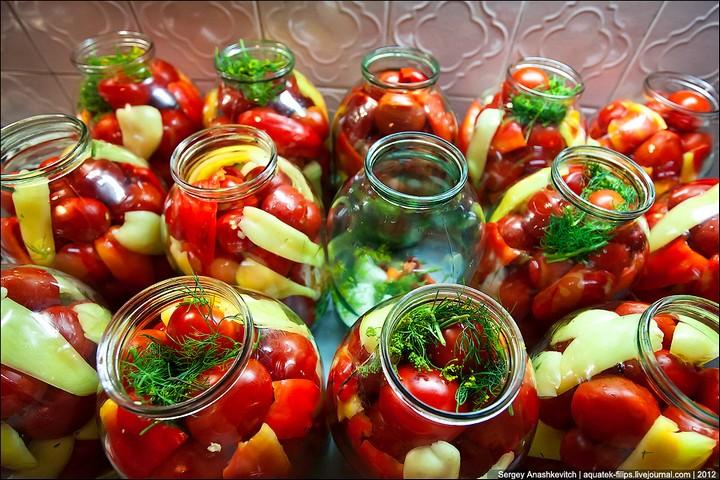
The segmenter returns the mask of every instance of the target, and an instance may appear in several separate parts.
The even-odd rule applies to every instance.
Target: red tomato
[[[105,141],[113,144],[122,146],[123,144],[122,133],[117,119],[115,113],[111,112],[102,115],[92,126],[92,134],[93,138]]]
[[[0,244],[2,248],[3,257],[18,264],[29,264],[33,263],[27,252],[21,235],[19,223],[17,217],[4,217],[0,218]]]
[[[628,301],[622,303],[615,309],[615,313],[621,316],[629,315],[634,314],[642,314],[650,305],[645,303],[639,302],[634,302]]]
[[[528,250],[532,248],[535,242],[533,237],[527,235],[523,227],[523,220],[521,216],[517,214],[510,214],[499,220],[497,224],[501,235],[505,241],[510,247],[522,250]]]
[[[156,84],[163,87],[167,86],[169,83],[178,81],[180,78],[176,69],[169,63],[160,59],[153,59],[150,61],[149,68]]]
[[[679,185],[672,189],[668,200],[667,201],[667,208],[671,209],[688,199],[699,195],[710,189],[713,186],[718,183],[718,178],[714,179],[706,179],[698,180],[688,183]]]
[[[581,430],[573,429],[564,435],[561,443],[560,454],[563,462],[572,467],[581,470],[601,470],[616,471],[619,466],[628,455],[626,450],[602,444],[593,443]]]
[[[414,93],[427,116],[431,132],[432,133],[454,144],[457,139],[457,121],[453,113],[447,110],[442,95],[436,91],[429,91],[421,90]]]
[[[573,419],[584,435],[595,441],[620,447],[633,448],[649,429],[660,414],[658,403],[654,396],[646,389],[625,378],[617,376],[609,376],[595,378],[579,385],[572,399],[571,408]]]
[[[712,111],[712,105],[705,97],[691,90],[679,90],[670,94],[668,98],[670,101],[686,109],[696,112],[708,112]]]
[[[2,393],[0,397],[1,404],[0,409],[1,416],[3,421],[21,413],[26,408],[41,401],[45,393],[50,387],[45,383],[35,378],[6,366],[1,364],[0,369],[0,384]]]
[[[164,200],[164,192],[151,183],[140,181],[126,186],[126,196],[119,205],[110,207],[112,215],[115,219],[120,220],[125,212],[132,211],[148,211],[160,214],[162,213]]]
[[[197,88],[193,85],[184,80],[168,83],[167,88],[173,95],[177,101],[182,111],[195,125],[200,126],[202,123],[203,100]]]
[[[253,126],[265,131],[276,144],[279,155],[291,158],[316,158],[323,147],[323,139],[312,129],[296,120],[280,114],[269,108],[262,107],[248,110],[240,114],[236,119],[236,123]]]
[[[173,152],[178,144],[197,130],[197,127],[190,118],[181,111],[170,109],[164,109],[160,111],[162,119],[163,130],[163,134],[159,145],[153,154],[153,157],[158,157],[166,162],[169,160]]]
[[[546,89],[549,85],[549,79],[546,73],[542,69],[534,67],[525,67],[520,69],[519,69],[512,73],[512,78],[517,82],[529,89],[541,90]]]
[[[204,445],[196,442],[191,439],[174,451],[172,455],[148,476],[148,478],[188,479],[209,478],[222,478],[223,473],[223,469],[227,464],[227,456],[225,452],[211,452],[207,450],[208,445]]]
[[[462,339],[463,327],[457,324],[442,330],[442,335],[446,344],[437,343],[432,345],[429,350],[429,356],[433,364],[441,368],[451,364],[462,365],[466,356],[466,351],[469,345],[465,345],[462,341],[458,344],[458,339]]]
[[[138,353],[142,353],[151,343],[157,343],[165,345],[170,345],[170,341],[165,331],[163,331],[156,329],[144,329],[136,331],[134,334],[126,349],[128,353],[134,350]]]
[[[686,396],[693,397],[699,386],[700,382],[700,376],[693,366],[687,363],[667,350],[662,350],[655,352],[655,357],[658,364],[665,374],[677,388],[681,390]]]
[[[245,438],[255,432],[260,427],[270,408],[274,397],[271,377],[265,368],[254,359],[250,359],[242,372],[226,393],[209,407],[186,419],[186,424],[194,439],[204,445],[208,445],[212,442],[218,443],[229,448],[240,440]]]
[[[717,414],[720,408],[720,396],[719,389],[720,377],[718,368],[703,368],[700,373],[700,385],[697,400],[703,405],[707,407]]]
[[[528,274],[533,286],[539,290],[546,288],[570,271],[573,266],[573,262],[569,261],[555,262],[549,263],[542,253],[536,253],[532,258],[527,265]]]
[[[661,129],[657,121],[645,111],[633,110],[635,111],[629,111],[624,115],[618,118],[611,120],[608,126],[608,136],[607,140],[612,149],[624,154],[628,154],[633,151],[653,135]]]
[[[118,243],[112,234],[117,227],[113,227],[105,233],[105,234],[94,241],[94,246],[97,253],[102,260],[115,277],[121,281],[136,287],[144,287],[153,283],[155,275],[152,262],[150,256],[140,254],[128,250]]]
[[[615,210],[626,203],[624,199],[617,191],[607,189],[603,189],[592,192],[588,198],[589,202],[605,210]]]
[[[4,269],[0,275],[0,285],[7,290],[7,297],[27,308],[34,311],[38,311],[52,306],[60,304],[60,291],[58,283],[50,272],[39,268],[26,266],[22,267],[15,267]]]
[[[688,241],[689,246],[694,250],[700,253],[708,259],[720,252],[720,219],[718,215],[715,216],[696,226],[691,229]]]
[[[320,387],[314,381],[299,379],[273,381],[274,396],[275,400],[271,406],[265,421],[272,429],[280,440],[304,437],[313,425],[315,414],[319,410],[321,397]]]
[[[276,330],[260,330],[259,345],[256,352],[256,358],[268,369],[273,380],[298,379],[307,379],[315,382],[319,381],[317,372],[318,354],[310,340],[299,334]]]
[[[642,166],[649,167],[654,167],[668,163],[677,164],[682,161],[683,150],[680,136],[678,134],[668,130],[660,130],[645,141],[637,148],[633,154],[633,159]]]
[[[440,440],[450,441],[463,431],[463,427],[441,425],[425,419],[411,409],[392,389],[389,385],[384,384],[380,390],[378,407],[383,418],[392,419],[393,423],[390,427],[412,435],[419,439],[425,437],[432,437],[435,441]],[[448,381],[442,377],[438,371],[420,372],[409,365],[401,365],[398,369],[398,375],[404,387],[415,397],[420,401],[437,409],[452,412],[456,411],[457,403],[454,398],[458,387],[456,382]],[[459,411],[468,411],[467,403],[459,407]]]
[[[322,220],[322,215],[317,205],[309,201],[293,187],[289,185],[281,185],[270,193],[263,201],[261,208],[267,212],[275,216],[285,223],[299,230],[312,239],[316,236],[319,231]]]
[[[586,185],[586,180],[584,171],[580,169],[573,169],[571,168],[570,172],[563,179],[567,186],[574,192],[580,196]]]
[[[399,69],[399,79],[400,83],[417,83],[426,81],[428,78],[423,72],[417,69],[410,67],[405,67]]]
[[[575,389],[574,388],[559,395],[554,397],[542,398],[539,401],[539,418],[546,424],[554,428],[561,430],[568,430],[573,424],[573,420],[571,412],[571,404]]]
[[[492,140],[491,146],[500,153],[504,154],[526,146],[525,136],[520,124],[511,120],[500,125]]]
[[[55,235],[71,241],[80,243],[91,242],[104,233],[110,226],[110,214],[108,208],[101,202],[92,198],[78,197],[61,199],[52,209],[52,222]]]
[[[73,276],[86,283],[91,284],[98,284],[112,275],[96,252],[92,244],[86,243],[71,243],[62,247],[56,254],[54,262],[54,267]]]
[[[677,323],[677,322],[672,316],[668,315],[658,315],[653,318],[658,326],[663,333],[663,348],[669,350]]]
[[[88,422],[93,417],[95,404],[95,395],[79,397],[54,387],[48,387],[40,402],[33,404],[12,418],[8,419],[8,423],[19,432],[31,439],[55,439],[71,434]]]
[[[627,114],[627,109],[623,104],[618,101],[611,103],[603,108],[598,114],[597,120],[596,120],[600,131],[598,135],[593,135],[593,137],[598,137],[607,133],[607,127],[612,120],[619,119]]]
[[[710,153],[712,149],[712,137],[706,133],[702,132],[689,132],[680,134],[683,153],[684,152],[693,152],[695,162],[702,162]]]
[[[134,82],[126,78],[116,77],[114,78],[108,78],[101,80],[98,84],[98,94],[114,109],[124,108],[127,104],[136,106],[149,104],[150,96],[150,90],[147,84]]]
[[[328,134],[329,130],[328,120],[324,112],[318,106],[310,106],[301,114],[293,115],[293,118],[314,130],[322,139],[326,138]]]
[[[174,238],[187,242],[193,250],[197,251],[203,265],[210,265],[215,255],[217,214],[217,203],[204,201],[182,193],[179,189],[172,189],[166,203],[168,207],[165,212],[165,217],[169,232]]]
[[[173,312],[168,322],[166,330],[167,335],[178,344],[182,344],[185,339],[200,339],[209,335],[217,331],[219,322],[222,318],[222,313],[215,310],[211,310],[209,305],[201,305],[197,304],[183,303],[178,306]]]
[[[399,132],[406,131],[422,131],[426,122],[426,116],[422,106],[414,100],[412,96],[402,93],[387,92],[381,97],[374,115],[374,123],[383,135],[388,135]]]
[[[48,308],[39,313],[39,318],[51,325],[61,334],[74,349],[79,354],[91,365],[95,365],[95,358],[96,344],[85,337],[85,333],[79,320],[77,313],[69,306],[57,305]]]
[[[220,247],[229,254],[237,256],[246,254],[253,245],[251,241],[245,237],[240,230],[239,223],[242,219],[242,209],[233,209],[228,211],[218,218],[217,223],[217,240]]]
[[[532,128],[527,144],[531,146],[540,146],[550,153],[548,154],[554,157],[563,149],[566,147],[565,141],[555,126],[549,126],[535,125]]]
[[[231,318],[222,318],[217,325],[217,332],[225,338],[220,338],[218,341],[218,345],[228,349],[233,348],[236,342],[242,343],[244,340],[245,332],[243,324]]]

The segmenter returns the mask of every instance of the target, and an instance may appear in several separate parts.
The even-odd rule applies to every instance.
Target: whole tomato
[[[541,69],[533,67],[525,67],[520,69],[519,69],[512,73],[512,78],[517,82],[527,88],[541,90],[547,88],[549,85],[549,79],[546,73]]]
[[[627,451],[623,449],[602,444],[595,443],[590,439],[581,431],[577,429],[573,429],[565,434],[561,442],[560,453],[563,462],[574,468],[591,471],[596,470],[606,470],[615,471],[617,468],[627,456]]]
[[[262,209],[278,218],[287,224],[306,234],[311,239],[315,237],[319,231],[322,220],[320,210],[314,202],[310,202],[291,185],[281,185],[270,193],[262,202]]]
[[[26,266],[21,268],[11,268],[3,270],[0,276],[0,286],[7,290],[7,297],[30,310],[37,311],[56,305],[60,305],[60,291],[59,284],[50,272],[40,268]]]
[[[125,107],[125,105],[144,105],[148,104],[151,95],[149,86],[143,83],[136,82],[121,76],[101,80],[98,84],[98,93],[113,109],[117,109]]]
[[[405,131],[419,131],[424,128],[426,120],[426,116],[422,106],[418,103],[409,95],[398,93],[388,92],[381,97],[374,115],[374,121],[380,132],[384,135]]]
[[[117,119],[114,112],[102,114],[92,127],[92,137],[104,141],[114,144],[122,146],[123,142],[122,133]]]
[[[54,205],[51,214],[54,234],[73,242],[91,242],[104,233],[110,226],[110,213],[107,207],[101,202],[92,198],[80,197],[63,198]]]
[[[277,330],[271,331],[261,331],[259,343],[256,353],[256,357],[268,370],[273,380],[300,379],[319,381],[317,372],[318,360],[317,352],[311,342],[305,337],[295,333]]]
[[[671,353],[670,351],[663,349],[655,352],[655,356],[657,363],[666,375],[676,387],[689,397],[694,397],[695,393],[700,385],[700,377],[693,365],[689,364]]]
[[[676,133],[668,130],[660,130],[653,135],[636,149],[633,155],[634,160],[642,166],[649,167],[653,167],[663,165],[667,163],[678,164],[682,161],[683,150],[680,136]]]

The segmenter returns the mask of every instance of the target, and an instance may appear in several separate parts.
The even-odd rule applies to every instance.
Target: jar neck
[[[184,192],[202,200],[211,201],[233,201],[252,195],[270,182],[275,174],[277,167],[277,151],[274,143],[267,133],[254,127],[241,125],[220,125],[197,132],[186,139],[177,146],[170,159],[171,174],[177,186]],[[204,164],[216,162],[220,165],[228,166],[232,164],[228,160],[237,154],[239,164],[251,156],[258,166],[263,166],[263,170],[258,175],[239,184],[227,187],[209,188],[196,185],[197,181],[193,180],[193,173]]]
[[[148,64],[154,56],[154,45],[148,36],[138,32],[124,31],[119,31],[86,39],[75,48],[71,56],[71,60],[77,69],[85,74],[106,75],[112,74],[119,69],[126,70],[130,67],[139,67]],[[100,57],[112,58],[113,62],[104,63],[96,60]]]
[[[581,75],[570,66],[561,62],[551,59],[543,57],[525,57],[508,67],[506,73],[506,81],[510,86],[513,92],[535,97],[541,98],[545,100],[570,104],[576,101],[584,91],[584,84]],[[514,74],[525,68],[534,68],[543,71],[548,79],[556,77],[562,80],[565,84],[574,93],[567,95],[556,95],[530,88],[515,80]]]
[[[92,152],[92,145],[89,131],[83,122],[76,118],[61,114],[37,115],[36,116],[21,120],[2,128],[0,135],[2,163],[2,187],[10,188],[39,181],[52,181],[65,175],[80,165]],[[40,166],[44,162],[57,156],[57,160],[46,165]]]
[[[361,67],[362,74],[366,81],[378,87],[386,89],[413,90],[427,88],[436,84],[439,78],[440,68],[436,59],[431,55],[414,48],[395,46],[389,46],[376,49],[367,54],[362,60]],[[422,72],[428,79],[420,82],[406,83],[395,82],[382,79],[378,74],[389,69],[396,70],[409,67],[414,68]]]
[[[718,98],[718,93],[712,85],[705,81],[697,77],[691,75],[672,72],[666,72],[662,71],[652,73],[645,78],[643,86],[644,93],[647,99],[651,101],[657,102],[665,108],[673,110],[705,120],[710,120],[717,117],[720,113],[720,101]],[[710,105],[712,109],[708,112],[699,112],[688,109],[672,101],[668,98],[670,94],[682,90],[690,91],[704,98]]]
[[[97,361],[97,369],[102,387],[111,399],[121,407],[136,414],[160,420],[170,420],[194,414],[205,408],[226,393],[242,372],[251,356],[254,339],[253,319],[239,292],[223,282],[207,277],[194,277],[186,276],[169,279],[147,288],[130,299],[113,317],[98,346]],[[223,300],[236,309],[244,324],[244,337],[242,347],[232,365],[218,382],[195,397],[173,405],[156,405],[144,403],[132,398],[127,392],[123,382],[122,366],[130,343],[138,331],[148,328],[158,321],[163,310],[185,300],[198,285],[203,289],[205,295],[211,295]]]
[[[719,416],[701,408],[690,398],[681,391],[666,374],[656,359],[650,333],[651,327],[651,322],[656,316],[664,314],[676,317],[679,322],[690,323],[693,328],[704,327],[718,334],[718,304],[703,298],[686,295],[675,295],[666,297],[654,303],[642,314],[637,331],[637,343],[639,351],[639,362],[649,381],[652,388],[666,403],[679,409],[684,413],[699,421],[716,429],[720,426]]]
[[[655,189],[652,181],[643,168],[624,155],[602,147],[588,146],[577,146],[564,149],[555,159],[551,166],[551,179],[555,188],[567,202],[584,212],[602,220],[619,223],[625,223],[638,218],[652,206],[655,198]],[[563,175],[572,167],[580,167],[585,171],[591,165],[598,165],[605,168],[634,190],[637,198],[636,204],[627,210],[609,210],[595,205],[571,189],[564,180]]]
[[[399,299],[390,312],[382,328],[380,340],[380,356],[383,373],[389,385],[397,396],[421,416],[436,423],[461,426],[475,424],[491,419],[509,408],[517,396],[523,381],[528,358],[520,331],[510,315],[503,307],[489,296],[469,287],[452,284],[434,284],[418,288]],[[390,353],[390,339],[398,324],[408,313],[421,306],[439,302],[449,300],[484,308],[488,314],[487,318],[497,326],[505,345],[508,364],[508,370],[504,388],[495,400],[479,409],[471,412],[450,412],[436,409],[420,401],[407,390],[400,380]]]
[[[364,171],[372,188],[382,198],[401,207],[411,209],[426,209],[447,203],[461,192],[467,182],[468,170],[467,163],[463,155],[454,145],[432,134],[417,132],[401,132],[384,137],[371,146],[365,158]]]
[[[219,77],[231,83],[240,84],[247,84],[276,81],[287,78],[293,70],[295,65],[295,58],[293,53],[284,43],[268,40],[241,40],[240,42],[228,45],[221,50],[215,57],[215,68]],[[265,73],[264,78],[252,78],[253,74],[245,69],[235,69],[230,66],[233,60],[242,61],[244,57],[262,62],[268,61],[273,63],[273,70]]]

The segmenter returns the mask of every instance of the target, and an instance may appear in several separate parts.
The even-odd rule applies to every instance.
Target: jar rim
[[[536,96],[550,100],[558,101],[567,100],[580,97],[585,89],[585,85],[579,72],[570,66],[562,62],[550,58],[530,56],[528,57],[523,57],[516,62],[508,66],[506,70],[506,79],[514,88],[526,94]],[[578,88],[576,92],[568,95],[555,95],[536,90],[529,88],[517,81],[513,77],[513,73],[523,68],[534,67],[561,77],[574,83],[574,86]]]
[[[394,46],[385,46],[377,48],[371,51],[364,56],[361,62],[361,71],[364,78],[369,82],[381,88],[400,90],[413,90],[427,88],[436,84],[439,78],[440,68],[438,61],[430,54],[416,48],[396,45]],[[426,68],[428,72],[424,72],[428,77],[426,80],[418,82],[411,82],[405,83],[384,81],[377,76],[371,69],[373,64],[380,61],[393,58],[416,62]]]
[[[176,147],[170,159],[170,169],[172,178],[182,191],[199,199],[209,201],[233,201],[252,195],[272,180],[277,168],[277,152],[275,144],[270,136],[264,131],[248,125],[230,124],[210,127],[199,131],[189,136]],[[223,146],[227,146],[228,142],[238,146],[247,145],[254,145],[264,150],[267,154],[268,160],[260,174],[253,178],[233,186],[213,188],[204,188],[196,186],[189,182],[188,177],[193,167],[192,163],[198,156]]]
[[[251,357],[254,332],[252,315],[239,291],[231,286],[213,278],[201,276],[183,276],[164,280],[144,289],[129,300],[114,314],[101,339],[97,351],[97,369],[101,385],[110,398],[121,407],[134,413],[147,417],[162,420],[171,420],[197,413],[218,399],[229,390]],[[198,395],[173,405],[162,405],[144,404],[131,398],[126,392],[122,382],[120,366],[124,348],[132,339],[135,332],[142,327],[149,317],[157,317],[163,308],[187,297],[188,290],[200,284],[204,290],[210,294],[217,295],[237,309],[244,319],[244,336],[242,348],[231,366],[218,382],[208,388]]]
[[[420,209],[433,207],[448,202],[462,191],[467,182],[468,174],[468,166],[464,156],[457,147],[438,136],[423,132],[399,132],[384,137],[372,144],[366,155],[364,163],[364,172],[372,188],[385,200],[405,208]],[[453,185],[445,191],[431,195],[415,195],[402,192],[393,188],[382,181],[374,172],[375,165],[393,148],[424,147],[453,166],[454,172],[445,171],[451,178]]]
[[[414,412],[431,421],[438,423],[459,426],[467,426],[491,419],[509,408],[519,393],[528,367],[528,355],[519,328],[508,312],[490,296],[473,288],[457,284],[431,284],[416,289],[400,297],[395,297],[397,301],[388,314],[387,318],[381,329],[380,344],[380,354],[381,366],[384,376],[395,395],[402,399]],[[449,412],[432,407],[415,397],[402,383],[393,365],[389,347],[390,337],[397,323],[405,314],[423,304],[450,298],[461,298],[485,306],[488,310],[492,319],[500,328],[507,342],[507,350],[509,354],[508,377],[502,392],[493,402],[477,410],[469,412]]]
[[[603,147],[582,145],[582,146],[567,147],[553,160],[551,167],[551,177],[552,183],[559,193],[575,207],[595,217],[615,222],[626,222],[640,217],[653,205],[655,197],[655,189],[652,181],[645,170],[627,156]],[[607,167],[616,175],[631,185],[638,195],[638,204],[636,208],[624,211],[607,209],[597,206],[574,191],[566,184],[563,178],[563,171],[568,164],[590,162]]]
[[[643,88],[647,96],[665,106],[689,115],[707,119],[715,117],[720,113],[720,101],[716,89],[708,82],[698,77],[692,75],[669,71],[658,71],[650,74],[644,79]],[[668,82],[680,86],[701,96],[711,104],[712,110],[708,112],[700,112],[689,109],[672,101],[667,97],[662,94],[662,90],[661,83]]]
[[[217,74],[224,79],[239,83],[253,83],[270,81],[279,79],[289,74],[295,68],[295,57],[293,53],[287,45],[278,41],[263,39],[258,40],[254,39],[247,40],[241,39],[240,41],[227,45],[215,55],[214,64]],[[263,52],[274,53],[278,56],[282,57],[284,61],[283,65],[266,78],[255,80],[239,77],[228,73],[221,69],[218,63],[219,56],[232,57],[242,53],[250,53],[253,52]]]
[[[114,70],[120,67],[125,67],[133,65],[142,65],[150,61],[154,56],[154,44],[150,37],[140,32],[121,30],[87,38],[77,45],[71,54],[71,61],[77,69],[87,74],[99,74]],[[90,57],[97,56],[99,51],[107,50],[106,55],[114,53],[126,48],[139,48],[142,53],[131,60],[119,65],[93,65],[87,62]]]
[[[718,332],[718,304],[707,299],[689,295],[673,295],[661,299],[655,302],[642,313],[637,330],[637,346],[640,354],[639,361],[642,369],[648,377],[653,388],[664,401],[696,419],[715,428],[720,427],[720,417],[699,407],[693,400],[678,388],[657,362],[650,336],[651,322],[655,316],[662,314],[675,314],[685,316]]]
[[[90,154],[91,142],[90,134],[86,125],[80,119],[64,114],[44,114],[30,117],[16,121],[2,128],[0,134],[1,165],[5,167],[18,153],[42,143],[73,139],[74,144],[71,148],[61,151],[56,161],[44,166],[38,166],[30,170],[22,170],[16,173],[0,172],[0,176],[3,187],[7,186],[11,187],[17,184],[31,182],[46,178],[62,176],[78,166]]]

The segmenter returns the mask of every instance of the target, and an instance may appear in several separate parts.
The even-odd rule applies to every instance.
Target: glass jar
[[[436,85],[439,78],[440,68],[436,59],[430,55],[414,48],[393,46],[375,49],[364,57],[361,64],[363,80],[349,91],[340,104],[334,117],[332,129],[334,150],[333,181],[338,188],[348,179],[363,168],[363,160],[371,146],[382,137],[395,133],[407,131],[418,131],[432,133],[453,144],[457,138],[457,121],[448,103]]]
[[[626,100],[617,100],[602,108],[591,124],[590,135],[602,145],[629,156],[646,169],[655,183],[659,195],[678,183],[692,181],[707,173],[712,165],[718,146],[718,120],[720,112],[720,105],[717,92],[712,85],[694,76],[670,72],[655,72],[646,77],[644,84],[644,104]]]
[[[633,287],[633,293],[643,300],[652,301],[671,294],[690,294],[704,297],[716,302],[720,301],[719,257],[720,251],[718,232],[719,194],[718,178],[697,180],[684,184],[677,185],[659,197],[645,216],[649,225],[650,231],[648,236],[650,252],[646,265]]]
[[[652,182],[642,168],[623,155],[600,147],[580,146],[566,148],[553,162],[552,166],[539,171],[513,185],[504,195],[485,226],[481,243],[482,251],[476,276],[470,284],[500,301],[518,323],[527,344],[532,346],[553,323],[566,314],[579,308],[612,299],[627,292],[644,265],[648,254],[647,228],[643,215],[653,203],[655,194]]]
[[[628,302],[576,312],[555,324],[532,355],[540,401],[540,421],[529,455],[559,462],[574,470],[653,470],[676,471],[718,467],[718,370],[716,366],[718,359],[718,304],[702,298],[689,296],[669,296],[650,305]]]
[[[584,121],[576,103],[585,88],[580,74],[566,64],[544,57],[527,57],[508,67],[505,80],[499,91],[483,99],[473,101],[461,126],[458,145],[467,158],[471,182],[478,192],[483,205],[493,204],[505,190],[521,179],[543,168],[548,167],[554,158],[566,147],[586,144]]]
[[[338,348],[330,371],[327,390],[328,420],[334,439],[343,455],[356,470],[371,478],[480,478],[488,472],[515,468],[527,450],[538,420],[538,401],[533,372],[519,330],[507,312],[487,295],[460,285],[438,284],[424,286],[407,294],[384,301],[359,318]]]
[[[190,79],[168,62],[154,58],[154,46],[149,37],[137,32],[119,31],[86,39],[77,46],[70,59],[83,76],[77,101],[77,114],[89,127],[92,137],[125,147],[136,155],[149,161],[154,169],[168,184],[172,181],[169,172],[169,160],[175,147],[185,138],[202,127],[202,98],[197,88]]]
[[[321,230],[323,220],[321,208],[305,178],[297,167],[277,154],[275,145],[267,133],[251,126],[221,125],[198,132],[181,143],[173,154],[171,165],[175,184],[169,193],[164,212],[168,258],[177,271],[187,275],[195,273],[211,276],[240,287],[258,291],[282,300],[310,325],[315,322],[316,305],[324,289],[322,270],[325,260]]]
[[[321,196],[324,188],[328,199],[332,198],[329,186],[329,152],[325,144],[329,131],[328,113],[323,97],[307,78],[295,69],[295,57],[287,46],[279,42],[267,40],[242,40],[238,43],[229,45],[215,55],[215,66],[220,84],[206,95],[203,113],[204,127],[221,124],[241,124],[250,125],[265,131],[275,142],[278,154],[299,167],[310,181],[317,194]]]
[[[462,155],[453,145],[431,134],[416,132],[402,132],[385,137],[374,144],[366,156],[364,170],[355,175],[338,193],[328,213],[328,255],[329,273],[334,285],[333,294],[336,312],[347,326],[352,325],[359,316],[380,302],[424,284],[439,282],[464,282],[472,276],[476,243],[480,233],[482,214],[473,192],[467,184],[467,166]]]
[[[95,364],[96,346],[112,315],[95,293],[84,284],[61,272],[43,267],[3,265],[0,275],[2,294],[1,361],[0,374],[2,409],[2,443],[2,478],[95,478],[112,470],[103,454],[97,428],[95,414],[96,394],[99,384]]]
[[[235,289],[224,283],[207,277],[177,277],[154,285],[135,296],[114,316],[98,350],[98,370],[104,391],[98,404],[102,438],[106,453],[118,472],[126,478],[243,478],[261,475],[275,477],[300,476],[312,463],[313,456],[321,453],[328,440],[321,414],[323,373],[318,350],[308,329],[300,319],[280,303],[260,294]]]
[[[30,117],[2,128],[2,172],[1,176],[2,202],[2,257],[14,263],[31,263],[56,268],[72,275],[96,288],[111,305],[118,306],[133,294],[172,273],[164,256],[164,246],[160,237],[162,208],[165,192],[162,183],[149,168],[146,161],[121,147],[99,140],[92,140],[84,123],[73,117],[58,114]]]

